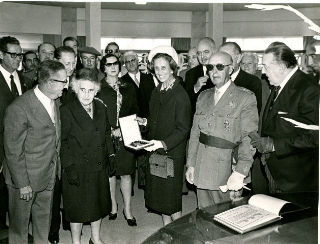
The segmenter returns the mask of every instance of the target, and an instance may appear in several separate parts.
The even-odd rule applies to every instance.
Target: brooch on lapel
[[[232,101],[231,100],[228,104],[228,107],[229,105],[232,109],[236,107],[234,102]]]
[[[225,130],[229,132],[230,131],[231,131],[230,127],[230,123],[229,120],[225,120],[224,122],[224,126]]]

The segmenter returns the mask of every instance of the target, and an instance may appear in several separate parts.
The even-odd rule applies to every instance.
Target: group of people
[[[177,52],[170,46],[160,46],[151,50],[148,57],[148,73],[140,72],[137,52],[126,51],[122,57],[118,45],[114,42],[107,45],[104,56],[99,60],[100,53],[93,47],[79,47],[77,39],[68,36],[57,49],[52,43],[42,43],[38,48],[38,52],[22,52],[19,41],[13,37],[7,36],[0,38],[0,159],[1,166],[0,185],[1,194],[0,227],[6,224],[5,204],[9,205],[9,244],[28,243],[28,227],[31,218],[34,243],[59,243],[61,194],[63,202],[62,220],[63,228],[71,230],[72,243],[80,244],[83,223],[91,223],[91,237],[89,243],[101,244],[100,232],[101,220],[107,216],[111,221],[117,219],[118,207],[116,200],[116,180],[120,177],[120,187],[124,204],[123,215],[129,226],[138,226],[137,221],[132,213],[131,200],[137,161],[144,160],[145,192],[145,205],[150,211],[161,214],[164,226],[182,216],[182,189],[184,176],[190,184],[195,185],[199,208],[240,198],[245,185],[250,183],[255,193],[263,192],[260,182],[266,182],[268,193],[318,192],[318,131],[297,127],[292,120],[309,125],[318,125],[319,101],[319,86],[314,77],[300,71],[293,51],[285,43],[275,42],[269,45],[264,53],[262,63],[264,77],[257,75],[250,62],[251,55],[243,55],[240,46],[234,42],[226,42],[217,48],[213,39],[206,37],[200,40],[197,46],[189,50],[190,67],[185,71],[178,70],[179,60]],[[152,145],[140,151],[134,151],[124,146],[118,118],[136,114],[144,138],[150,141]],[[151,161],[155,158],[170,169],[170,174],[161,178],[152,170]],[[24,72],[17,71],[22,59]]]

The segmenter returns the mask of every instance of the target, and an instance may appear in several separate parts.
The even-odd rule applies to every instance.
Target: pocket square
[[[278,114],[282,114],[283,115],[288,114],[288,112],[278,111]]]

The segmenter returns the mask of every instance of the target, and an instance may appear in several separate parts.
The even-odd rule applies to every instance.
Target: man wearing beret
[[[82,64],[84,68],[95,69],[98,73],[98,80],[101,81],[105,77],[104,73],[97,69],[98,60],[98,56],[101,56],[101,53],[96,50],[95,48],[86,46],[84,47],[83,47],[78,50],[80,54],[80,59]]]

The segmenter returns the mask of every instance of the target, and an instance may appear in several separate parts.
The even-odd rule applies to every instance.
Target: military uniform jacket
[[[187,159],[187,166],[195,167],[194,178],[194,182],[197,187],[203,189],[218,190],[220,186],[225,185],[232,172],[231,159],[232,149],[223,149],[205,145],[199,142],[200,132],[213,136],[224,139],[239,145],[238,152],[238,160],[234,170],[244,175],[248,175],[251,166],[253,162],[253,157],[254,151],[251,150],[250,139],[247,134],[258,129],[258,115],[256,99],[254,93],[244,88],[238,87],[232,82],[216,105],[214,105],[214,97],[215,87],[202,92],[197,101],[190,138]]]

